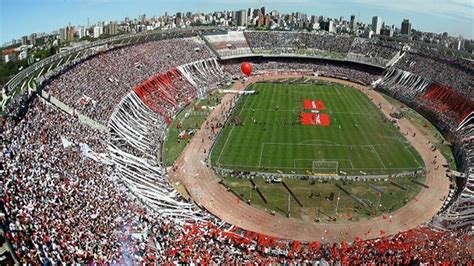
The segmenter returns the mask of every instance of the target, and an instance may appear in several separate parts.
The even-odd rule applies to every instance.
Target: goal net
[[[318,175],[338,175],[338,161],[314,160],[312,166],[312,170],[313,174]]]

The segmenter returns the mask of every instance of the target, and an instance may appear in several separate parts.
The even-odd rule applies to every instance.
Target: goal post
[[[313,160],[312,165],[312,170],[313,174],[318,175],[337,175],[339,174],[338,169],[339,171],[339,163],[338,161],[328,160]]]

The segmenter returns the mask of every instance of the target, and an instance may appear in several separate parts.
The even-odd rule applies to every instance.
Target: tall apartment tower
[[[401,35],[410,35],[411,33],[411,24],[408,19],[404,19],[401,24]]]
[[[356,18],[356,17],[353,13],[353,15],[351,15],[350,19],[350,23],[349,25],[351,30],[355,30],[356,26],[356,20],[355,22]]]
[[[236,15],[237,15],[237,26],[246,26],[247,24],[247,10],[242,10],[238,11]]]
[[[374,16],[372,19],[372,30],[374,33],[375,34],[379,35],[382,27],[382,18],[378,16]]]

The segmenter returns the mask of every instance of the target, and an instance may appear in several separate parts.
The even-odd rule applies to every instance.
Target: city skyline
[[[199,12],[208,13],[217,11],[246,9],[252,7],[266,6],[268,11],[277,10],[282,13],[303,12],[309,15],[319,15],[334,18],[344,17],[348,21],[352,13],[359,17],[358,21],[371,25],[373,16],[380,16],[385,25],[394,25],[399,28],[403,19],[409,19],[414,28],[422,31],[440,33],[446,32],[455,37],[460,35],[468,39],[473,39],[474,33],[473,12],[474,8],[471,1],[451,0],[433,5],[435,1],[426,0],[418,1],[404,0],[397,3],[383,3],[373,0],[353,0],[335,1],[328,3],[321,1],[298,0],[272,1],[260,0],[252,1],[242,0],[238,1],[234,0],[222,2],[214,0],[162,1],[140,0],[132,2],[125,0],[52,0],[48,1],[30,0],[20,1],[2,0],[0,8],[1,12],[0,27],[0,43],[5,43],[25,35],[42,32],[53,32],[69,24],[74,25],[86,25],[88,20],[93,24],[99,21],[121,21],[125,17],[135,18],[142,14],[149,16],[160,16],[167,12],[171,14],[178,12]]]

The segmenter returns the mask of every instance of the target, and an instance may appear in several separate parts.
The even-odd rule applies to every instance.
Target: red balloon
[[[243,74],[245,74],[248,78],[251,74],[252,70],[252,65],[248,62],[243,62],[241,65],[241,70]]]

